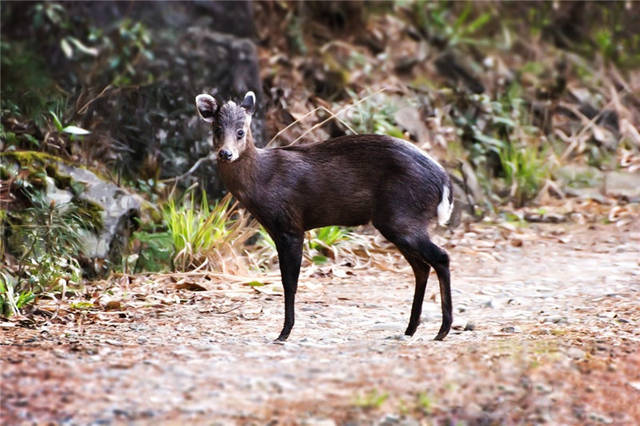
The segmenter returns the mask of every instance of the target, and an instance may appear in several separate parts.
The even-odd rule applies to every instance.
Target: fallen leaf
[[[184,282],[186,283],[181,283],[176,285],[176,289],[184,289],[192,291],[207,291],[207,288],[204,287],[196,283],[190,282]]]

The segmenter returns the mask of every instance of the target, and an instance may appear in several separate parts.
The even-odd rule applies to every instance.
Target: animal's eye
[[[244,130],[243,129],[239,129],[238,131],[237,129],[237,135],[238,139],[241,139],[245,134]]]

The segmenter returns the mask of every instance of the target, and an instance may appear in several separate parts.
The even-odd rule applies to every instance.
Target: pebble
[[[473,322],[469,321],[470,322],[467,322],[465,326],[463,331],[471,331],[475,330],[475,324]]]
[[[516,326],[508,326],[501,328],[500,332],[501,331],[507,333],[521,333],[522,331],[520,327]]]
[[[583,350],[573,347],[567,351],[567,355],[571,358],[576,359],[583,359],[585,355],[585,353]]]
[[[588,414],[589,419],[590,419],[594,421],[602,423],[609,424],[613,423],[613,420],[610,418],[601,414],[592,412]]]
[[[537,391],[544,394],[548,394],[552,392],[553,388],[543,383],[537,383],[535,387]]]
[[[553,317],[549,317],[545,322],[549,321],[555,324],[568,324],[569,321],[568,321],[567,317],[561,316],[551,316]]]
[[[336,424],[332,419],[320,418],[312,418],[314,417],[303,420],[301,423],[302,426],[335,426]]]

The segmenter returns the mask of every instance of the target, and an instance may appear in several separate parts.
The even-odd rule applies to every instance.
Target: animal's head
[[[195,101],[198,113],[201,118],[212,125],[213,133],[213,149],[218,161],[227,162],[232,162],[240,158],[250,142],[250,127],[252,115],[255,109],[256,98],[254,92],[248,91],[240,105],[232,101],[228,101],[220,106],[212,96],[207,94],[201,94],[196,97]]]

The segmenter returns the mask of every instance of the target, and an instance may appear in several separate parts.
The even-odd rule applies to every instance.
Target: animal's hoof
[[[448,332],[448,331],[444,333],[438,333],[438,335],[433,339],[436,341],[442,341],[447,336]]]
[[[272,343],[283,344],[287,340],[288,336],[289,335],[282,335],[282,334]]]

